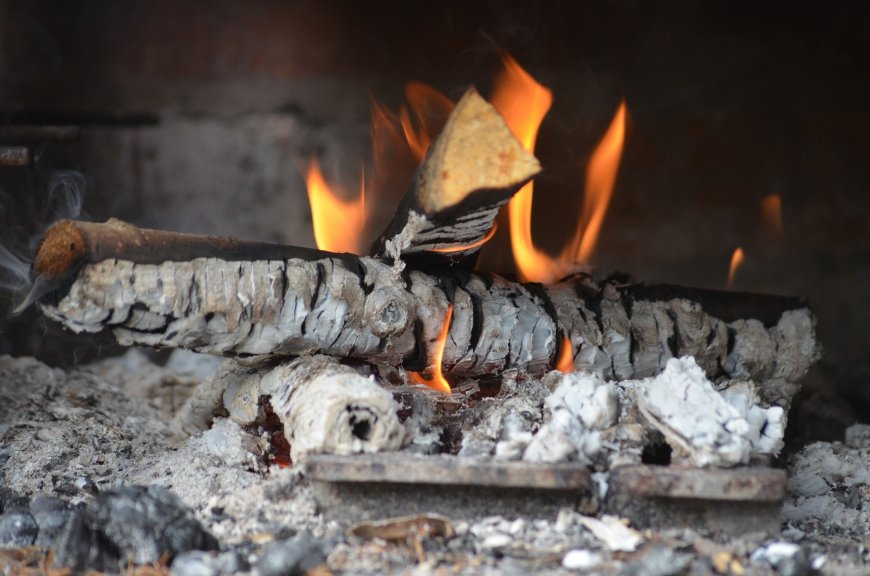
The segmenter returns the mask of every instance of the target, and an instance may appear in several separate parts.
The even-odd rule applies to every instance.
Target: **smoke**
[[[62,219],[80,218],[83,213],[83,204],[87,181],[81,173],[73,171],[58,171],[51,174],[41,194],[21,193],[15,196],[0,194],[0,214],[3,220],[3,234],[0,240],[0,291],[11,303],[11,315],[17,315],[53,288],[56,284],[45,279],[33,276],[31,272],[31,264],[43,233],[53,223]]]

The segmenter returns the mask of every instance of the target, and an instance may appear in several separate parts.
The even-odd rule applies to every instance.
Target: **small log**
[[[223,400],[231,419],[240,424],[251,424],[257,419],[260,397],[267,397],[274,412],[282,423],[293,461],[300,461],[309,455],[318,453],[337,454],[367,453],[398,450],[404,441],[404,429],[398,419],[398,406],[390,393],[365,376],[331,358],[317,355],[302,357],[273,368],[246,371],[240,367],[234,372],[225,372]]]
[[[78,333],[111,329],[121,344],[185,348],[217,355],[282,357],[318,353],[417,370],[424,369],[450,303],[455,307],[443,359],[444,374],[470,378],[517,368],[537,375],[552,369],[564,336],[568,336],[576,369],[593,371],[608,379],[623,380],[657,375],[671,357],[692,355],[711,379],[721,376],[750,378],[763,383],[759,392],[764,401],[786,403],[795,390],[792,386],[821,354],[815,338],[815,318],[800,299],[721,293],[719,300],[733,300],[728,319],[710,315],[690,292],[658,301],[658,290],[610,283],[599,285],[586,276],[575,276],[553,286],[516,283],[495,275],[447,268],[399,272],[387,262],[378,259],[287,249],[296,256],[286,259],[228,260],[211,256],[184,260],[167,244],[161,248],[170,260],[157,264],[152,251],[144,255],[145,263],[129,259],[143,251],[133,242],[118,242],[123,249],[112,258],[106,250],[78,252],[74,261],[52,247],[69,245],[63,238],[80,230],[78,223],[65,222],[50,229],[43,240],[35,271],[48,270],[57,275],[64,264],[75,263],[79,273],[40,300],[42,312]],[[113,234],[140,235],[137,228],[112,224]],[[765,324],[754,318],[757,314],[776,320]]]
[[[436,139],[390,225],[374,245],[372,252],[377,257],[389,257],[395,260],[426,256],[437,259],[468,260],[490,236],[498,210],[526,183],[540,171],[540,163],[519,142],[498,112],[472,88],[468,90],[453,110],[440,136]]]

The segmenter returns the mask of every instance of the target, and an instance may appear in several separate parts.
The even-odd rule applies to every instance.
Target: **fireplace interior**
[[[370,245],[389,223],[418,165],[413,157],[372,140],[372,118],[402,106],[407,82],[428,83],[456,102],[472,84],[487,97],[508,54],[553,94],[553,106],[540,127],[535,152],[544,169],[536,179],[531,228],[537,246],[555,255],[571,237],[582,207],[586,165],[623,99],[627,107],[625,141],[613,195],[588,269],[593,277],[721,290],[804,297],[815,314],[824,355],[805,379],[790,411],[785,450],[773,467],[803,466],[809,443],[843,441],[848,427],[852,448],[868,450],[857,427],[869,411],[870,341],[870,195],[867,156],[870,133],[868,55],[863,19],[847,8],[679,2],[393,2],[227,1],[178,3],[169,1],[0,2],[0,209],[2,245],[22,260],[32,257],[42,232],[58,217],[78,216],[96,222],[118,217],[137,226],[315,248],[306,182],[308,163],[316,157],[326,179],[350,199],[365,181],[368,198],[363,245]],[[126,350],[107,337],[70,335],[33,308],[0,319],[0,353],[72,371],[91,362],[115,362]],[[495,534],[511,534],[511,527],[480,519],[463,528],[480,532],[475,551],[495,574],[507,565]],[[510,275],[516,273],[505,225],[481,251],[478,269]],[[771,539],[744,550],[706,540],[715,550],[694,543],[694,553],[726,563],[723,573],[734,573]],[[419,542],[445,527],[433,516],[424,527],[402,524],[412,563],[439,555]],[[325,498],[340,509],[348,470],[326,458],[309,473],[338,483]],[[373,550],[344,545],[340,555],[328,555],[333,571],[370,564]],[[583,503],[540,504],[557,512],[568,534],[581,531]],[[291,540],[316,557],[331,519],[322,519],[317,537],[302,534]],[[831,553],[815,541],[802,549],[805,564]],[[144,350],[147,360],[168,371],[169,352]],[[202,442],[235,437],[236,430],[214,428]],[[738,246],[745,258],[729,280],[729,265]],[[13,258],[0,279],[8,289],[15,281]],[[842,561],[860,565],[859,553],[845,545]],[[167,506],[163,495],[127,496]],[[505,494],[499,506],[511,501],[511,487],[494,482]],[[226,460],[264,472],[263,463]],[[849,488],[858,510],[866,494]],[[494,497],[488,487],[476,487],[482,501]],[[563,549],[555,565],[570,566]],[[669,544],[660,554],[684,554]],[[592,478],[570,479],[588,488]],[[651,450],[649,461],[668,461]],[[778,480],[756,479],[768,488]]]

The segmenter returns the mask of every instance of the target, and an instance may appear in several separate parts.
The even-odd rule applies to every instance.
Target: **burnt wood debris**
[[[594,280],[583,273],[570,276],[553,285],[515,282],[497,275],[471,270],[475,255],[492,228],[497,210],[541,169],[536,159],[522,148],[499,114],[472,89],[461,99],[418,172],[392,223],[374,245],[371,256],[340,254],[304,248],[143,229],[114,219],[102,224],[60,220],[43,235],[33,266],[33,275],[54,288],[37,303],[44,313],[77,333],[111,330],[121,344],[187,348],[199,352],[236,357],[289,357],[314,353],[418,370],[425,369],[450,304],[453,312],[443,356],[443,373],[457,377],[475,377],[516,369],[539,375],[553,368],[563,345],[570,345],[575,369],[592,371],[613,380],[639,379],[659,373],[671,357],[693,356],[709,376],[756,380],[762,400],[787,406],[799,380],[821,353],[815,338],[815,318],[802,300],[795,298]]]

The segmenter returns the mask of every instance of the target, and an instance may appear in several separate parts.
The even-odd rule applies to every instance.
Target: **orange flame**
[[[434,345],[434,349],[432,369],[432,377],[428,379],[423,377],[419,372],[408,371],[410,381],[415,384],[422,384],[440,392],[451,393],[451,386],[442,373],[442,360],[453,312],[453,304],[449,304],[447,309],[443,323]]]
[[[490,240],[495,234],[497,230],[497,224],[493,222],[493,227],[482,239],[467,245],[454,246],[442,248],[434,248],[430,250],[431,252],[444,253],[454,253],[472,249],[481,246]]]
[[[770,194],[763,199],[761,203],[761,208],[762,216],[768,227],[777,237],[782,237],[783,233],[782,210],[782,203],[780,195],[776,194]]]
[[[316,159],[312,159],[306,177],[306,182],[311,210],[316,245],[320,249],[335,252],[349,252],[357,254],[362,252],[362,236],[366,223],[364,177],[359,197],[349,201],[341,199],[332,190],[324,178]]]
[[[563,373],[570,373],[575,371],[572,350],[572,346],[570,338],[566,335],[563,335],[562,345],[559,357],[557,361],[555,369]]]
[[[577,230],[573,239],[558,257],[554,258],[538,249],[532,240],[531,225],[533,186],[529,183],[508,203],[511,243],[518,274],[522,280],[550,283],[574,271],[579,263],[586,263],[593,253],[612,194],[621,157],[625,132],[626,105],[622,102],[607,131],[591,157],[586,174],[586,193]],[[552,93],[538,83],[510,57],[506,56],[504,60],[505,69],[496,82],[492,103],[504,117],[516,136],[529,151],[533,151],[538,129],[552,102]]]
[[[496,80],[491,102],[502,115],[517,138],[527,150],[533,153],[539,127],[552,104],[552,92],[535,81],[512,57],[505,55],[503,59],[504,70]],[[553,263],[550,257],[536,248],[532,240],[531,229],[531,216],[533,196],[533,183],[529,182],[511,200],[508,205],[511,245],[519,276],[524,280],[540,281],[549,276]]]
[[[585,192],[580,225],[577,230],[574,242],[574,262],[588,262],[594,250],[612,195],[620,163],[625,133],[626,103],[622,101],[607,131],[597,146],[588,163],[585,184]]]
[[[728,288],[732,286],[737,272],[744,260],[744,252],[741,246],[735,249],[730,262],[727,284]]]
[[[455,105],[446,95],[434,88],[425,84],[417,82],[409,82],[405,88],[407,106],[403,105],[399,113],[399,120],[409,148],[418,161],[422,160],[436,134],[439,133]]]

